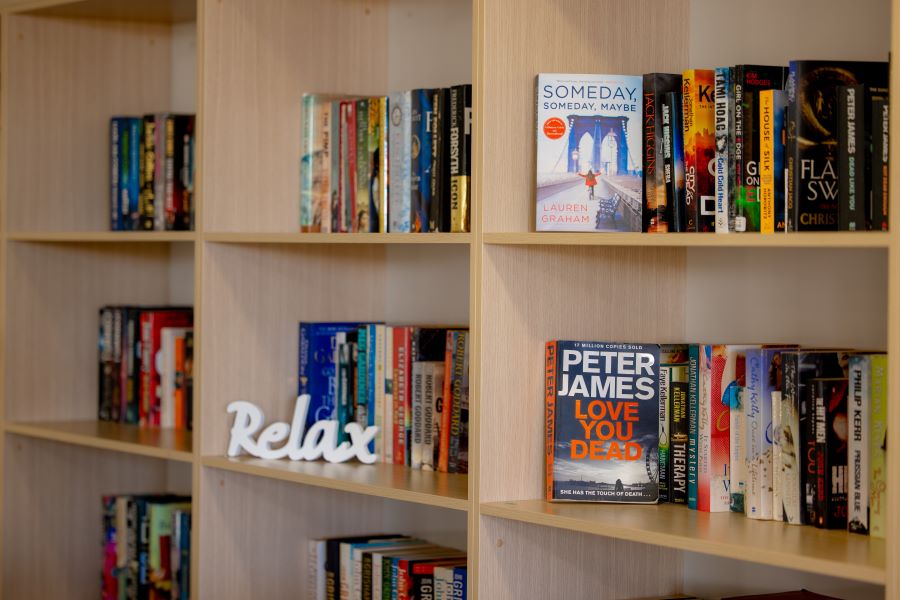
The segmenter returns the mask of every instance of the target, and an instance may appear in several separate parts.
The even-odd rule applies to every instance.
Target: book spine
[[[642,231],[650,233],[667,231],[662,227],[665,217],[664,210],[661,216],[656,195],[657,180],[656,176],[658,155],[657,154],[658,142],[656,134],[656,124],[659,117],[657,103],[657,87],[655,74],[644,74],[643,79],[642,126],[643,132],[642,157],[643,183],[643,220]]]
[[[411,356],[410,352],[411,340],[411,328],[407,327],[395,328],[394,343],[396,350],[394,368],[396,374],[394,378],[395,400],[395,444],[394,455],[395,463],[399,464],[408,465],[410,460],[410,453],[409,444],[411,436]]]
[[[669,367],[664,366],[660,367],[658,400],[659,404],[658,417],[659,421],[658,428],[659,433],[657,446],[658,452],[658,474],[659,502],[670,502],[670,472],[669,468],[670,452],[669,442],[670,436],[669,422],[670,416],[670,397],[671,371]]]
[[[745,133],[744,124],[743,99],[744,87],[744,70],[743,65],[738,65],[732,68],[731,92],[733,131],[731,143],[731,160],[730,180],[732,195],[732,211],[734,219],[734,232],[746,232],[746,221],[738,210],[738,203],[742,196],[744,149],[744,137]]]
[[[712,411],[710,390],[712,349],[712,345],[700,345],[698,384],[698,414],[697,437],[698,448],[697,455],[697,509],[708,513],[711,508],[711,480],[713,475],[711,471]]]
[[[804,524],[811,525],[817,525],[819,519],[818,502],[818,458],[816,440],[817,429],[816,418],[816,396],[814,387],[810,381],[800,387],[801,399],[801,427],[803,431],[803,441],[804,453],[802,482],[805,495],[804,500]]]
[[[111,420],[115,422],[124,422],[124,420],[127,408],[125,398],[121,392],[122,388],[120,379],[121,371],[121,365],[123,357],[123,327],[124,309],[120,307],[113,308],[112,335],[111,339],[112,347],[112,361],[109,382],[112,392],[111,407],[112,409]]]
[[[112,308],[106,307],[100,310],[99,347],[99,358],[98,362],[99,368],[98,387],[99,391],[98,404],[98,420],[103,421],[110,421],[112,417],[112,398],[110,386],[110,377],[108,371],[111,367],[112,347]]]
[[[557,357],[558,345],[556,341],[550,341],[545,344],[545,437],[545,499],[551,502],[554,498],[554,471],[556,420],[556,399],[558,362]]]
[[[153,115],[143,116],[142,124],[140,157],[141,161],[139,217],[139,229],[144,230],[153,230],[153,215],[155,196],[154,182],[155,158],[155,119]]]
[[[689,439],[688,408],[688,368],[684,365],[675,365],[670,368],[671,372],[669,386],[670,391],[669,395],[671,410],[670,414],[671,452],[671,484],[670,489],[671,501],[676,504],[687,504],[687,496],[688,449]]]
[[[370,190],[370,183],[371,177],[369,159],[369,127],[368,123],[369,115],[369,99],[361,99],[356,101],[355,110],[355,143],[354,150],[356,154],[355,163],[355,211],[353,215],[354,223],[354,231],[363,232],[370,232],[370,209],[371,205]]]
[[[747,464],[746,421],[746,407],[744,403],[744,387],[734,383],[726,389],[727,398],[730,416],[729,439],[731,474],[730,481],[730,511],[744,514],[747,476],[746,468]]]
[[[778,521],[783,521],[784,512],[783,505],[784,473],[782,468],[783,462],[783,440],[782,435],[783,429],[781,421],[781,391],[773,391],[771,395],[772,435],[772,508],[771,519]]]
[[[415,469],[421,469],[423,461],[424,403],[424,363],[420,361],[413,361],[412,366],[412,413],[413,417],[412,424],[411,467]]]
[[[826,484],[827,478],[826,472],[827,464],[827,415],[825,382],[820,380],[812,380],[809,385],[813,398],[814,416],[811,420],[814,428],[815,458],[815,485],[816,492],[814,500],[815,506],[815,518],[814,525],[819,528],[826,528],[827,502],[828,493]]]
[[[374,441],[373,451],[382,462],[386,462],[384,451],[384,427],[383,427],[385,411],[385,325],[374,325],[374,368],[371,393],[373,394],[374,404],[372,413],[373,417],[373,422],[378,428]]]
[[[759,189],[759,229],[762,234],[775,233],[775,189],[774,166],[774,90],[764,90],[759,92],[759,110],[758,114],[759,126],[759,161],[758,165]]]
[[[412,226],[413,232],[428,232],[431,201],[432,145],[432,104],[431,89],[418,89],[413,92],[412,115],[412,126],[419,144],[413,143],[414,152],[418,147],[418,157],[413,159],[412,193],[414,205],[414,221]]]
[[[869,486],[870,499],[869,504],[869,532],[871,537],[886,538],[886,518],[888,507],[886,495],[887,491],[887,474],[886,463],[888,382],[887,359],[886,355],[871,355],[871,417],[869,443],[870,463]]]
[[[365,382],[365,391],[366,395],[365,400],[367,411],[367,418],[365,428],[381,424],[376,411],[377,402],[376,397],[377,392],[376,385],[376,373],[377,369],[375,364],[378,359],[378,346],[380,342],[377,336],[377,325],[366,325],[367,351]],[[375,441],[371,440],[368,445],[369,451],[375,453]]]
[[[773,97],[773,117],[774,121],[773,134],[773,166],[774,188],[774,231],[779,232],[786,232],[786,189],[787,175],[785,158],[786,148],[785,144],[786,132],[785,125],[786,103],[786,93],[782,90],[775,90]]]
[[[389,101],[390,118],[389,137],[389,171],[390,175],[389,192],[389,232],[411,232],[411,215],[413,177],[411,171],[412,162],[411,153],[413,134],[411,114],[411,92],[399,92],[391,95]]]
[[[156,114],[155,119],[155,155],[156,163],[154,169],[154,196],[153,219],[153,230],[162,231],[166,229],[166,165],[167,131],[166,125],[167,119],[167,114]]]
[[[860,231],[865,229],[865,146],[864,85],[852,85],[838,87],[838,174],[839,192],[838,215],[838,229],[845,231]]]
[[[316,105],[315,96],[308,94],[303,94],[301,101],[301,120],[300,163],[299,167],[300,179],[300,232],[312,232],[312,220],[313,204],[312,200],[314,176],[315,146],[314,142],[316,117],[315,112]]]
[[[450,417],[450,433],[448,463],[448,473],[459,473],[460,436],[462,429],[462,414],[464,390],[464,382],[468,361],[468,331],[452,331],[448,333],[448,337],[452,337],[454,349],[453,354]]]
[[[686,231],[706,232],[715,230],[715,185],[714,181],[715,157],[715,116],[714,93],[714,72],[709,70],[693,69],[684,72],[682,85],[683,101],[683,121],[685,177],[685,201],[687,225]]]
[[[670,229],[674,232],[685,232],[684,180],[684,173],[682,119],[682,100],[680,92],[669,92],[664,95],[664,100],[660,106],[662,130],[663,181],[666,189],[666,202],[671,210],[671,218]]]
[[[335,151],[333,131],[335,127],[334,121],[333,102],[326,100],[315,102],[314,108],[315,130],[313,139],[314,153],[310,160],[312,195],[311,199],[310,232],[332,232],[332,195],[335,188],[335,182],[332,175]]]
[[[730,197],[731,191],[729,187],[730,159],[729,155],[730,145],[729,141],[731,128],[731,119],[732,111],[729,105],[731,101],[730,67],[717,67],[715,71],[715,144],[716,151],[715,158],[715,196],[716,200],[715,233],[727,233],[733,230],[733,223]]]
[[[451,417],[453,398],[452,394],[454,354],[455,345],[452,332],[448,331],[446,340],[444,370],[444,376],[443,401],[441,413],[440,442],[438,455],[437,470],[443,472],[449,472],[449,463],[451,428]]]
[[[782,463],[774,468],[783,471],[782,495],[783,507],[783,520],[790,524],[798,525],[803,523],[802,517],[804,508],[803,489],[801,482],[801,473],[805,462],[801,441],[800,416],[800,401],[798,389],[798,365],[799,355],[794,352],[784,352],[782,356],[783,381],[781,403],[781,417]]]
[[[385,326],[384,353],[384,375],[383,430],[382,440],[383,454],[383,463],[394,464],[394,398],[394,388],[393,384],[394,378],[394,327]]]
[[[762,385],[762,359],[761,352],[756,350],[746,352],[746,415],[747,437],[746,455],[747,471],[747,482],[745,494],[745,515],[752,519],[763,519],[762,496],[762,465],[764,461],[762,448],[763,423],[761,389]]]
[[[356,392],[355,416],[355,420],[364,431],[369,424],[367,379],[368,375],[369,347],[368,326],[363,325],[358,328],[357,355],[356,366],[355,370],[356,376],[355,394]]]
[[[868,435],[870,419],[871,397],[870,379],[871,369],[869,355],[852,355],[849,362],[849,415],[850,431],[848,447],[849,483],[848,512],[848,530],[854,533],[867,534],[869,517],[869,486],[868,475],[870,466],[869,461]]]
[[[357,143],[356,106],[355,101],[349,100],[343,103],[344,117],[342,124],[342,135],[341,142],[343,175],[342,180],[342,223],[341,232],[357,232],[356,213],[357,171]]]
[[[871,210],[871,229],[878,231],[888,231],[889,209],[889,113],[888,101],[882,97],[874,97],[871,104],[872,120],[872,147],[871,170],[872,177]]]
[[[421,468],[425,470],[434,470],[434,427],[435,379],[436,365],[443,370],[443,363],[423,363],[422,426],[422,433]]]
[[[318,598],[318,555],[319,541],[315,539],[309,539],[307,543],[307,598],[314,599]]]
[[[115,231],[124,229],[122,217],[121,196],[122,179],[120,173],[122,167],[120,155],[122,148],[122,134],[121,129],[124,120],[127,125],[127,119],[112,118],[110,121],[110,208],[111,212],[110,217],[110,229]]]
[[[791,232],[798,231],[799,210],[798,191],[797,186],[799,182],[798,170],[799,166],[799,151],[797,137],[798,120],[802,118],[802,109],[797,97],[797,81],[798,71],[796,63],[790,62],[788,80],[786,85],[787,99],[787,106],[785,114],[785,138],[786,186],[786,209],[787,223],[786,231]]]
[[[450,91],[449,161],[450,169],[450,232],[466,232],[470,230],[470,195],[471,159],[471,85],[466,84],[452,87]]]
[[[165,130],[163,135],[165,147],[165,151],[163,164],[164,168],[164,203],[165,211],[163,215],[164,225],[163,230],[175,230],[177,218],[180,207],[180,198],[176,198],[175,189],[175,182],[176,178],[175,169],[176,120],[175,115],[165,115]]]
[[[444,90],[439,88],[431,91],[432,109],[430,123],[430,127],[432,135],[431,158],[431,176],[429,181],[431,200],[428,217],[429,223],[429,231],[447,231],[443,211],[444,206],[443,185],[445,174],[442,167],[444,160],[443,146],[445,142],[443,132],[447,109],[444,103]]]
[[[699,374],[700,346],[692,343],[689,348],[688,404],[688,492],[687,501],[689,509],[698,509],[698,442]]]

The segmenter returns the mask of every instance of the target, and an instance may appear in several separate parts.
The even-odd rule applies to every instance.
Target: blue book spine
[[[432,128],[433,94],[431,89],[420,89],[416,91],[418,97],[420,116],[418,123],[419,130],[420,148],[418,156],[418,195],[419,201],[416,207],[416,221],[417,231],[428,232],[432,198],[431,189],[432,161],[432,151],[433,135]]]
[[[375,375],[376,371],[375,366],[376,361],[378,344],[382,344],[383,340],[379,339],[377,335],[377,325],[367,325],[368,329],[367,341],[368,345],[367,374],[366,372],[367,384],[366,388],[367,394],[367,421],[366,426],[375,426],[375,421],[376,402],[375,393]],[[374,441],[369,443],[369,451],[375,453]]]
[[[299,343],[298,356],[299,360],[298,379],[298,395],[309,393],[310,363],[310,337],[313,324],[301,322],[299,325]]]
[[[454,573],[452,595],[451,597],[455,599],[467,599],[467,571],[466,567],[454,567]]]
[[[190,541],[191,519],[191,513],[187,512],[180,513],[182,534],[181,538],[180,551],[181,555],[179,573],[179,580],[180,600],[188,600],[190,593]]]
[[[117,118],[112,118],[110,122],[110,204],[111,214],[110,229],[116,231],[121,229],[121,211],[119,205],[120,174],[121,128],[123,119]]]
[[[787,102],[787,94],[777,89],[773,95],[774,99],[773,116],[773,131],[775,138],[773,157],[774,173],[774,194],[775,216],[774,223],[776,232],[786,231],[786,176],[785,145],[781,142],[786,138],[785,125],[785,117]]]
[[[699,391],[699,346],[691,343],[689,352],[688,414],[689,432],[688,455],[688,508],[697,510],[698,486],[698,413]]]
[[[122,195],[120,205],[123,216],[123,228],[127,230],[139,230],[140,162],[140,142],[142,119],[133,117],[128,119],[127,135],[122,138],[123,145],[120,160],[122,161],[120,191]]]
[[[398,596],[399,588],[398,590],[399,572],[399,558],[393,557],[395,558],[391,558],[391,600],[398,600]]]
[[[300,329],[302,339],[305,329],[308,340],[306,346],[301,339],[299,360],[300,366],[300,392],[311,395],[306,424],[307,428],[318,421],[338,418],[336,410],[336,364],[334,359],[335,343],[335,335],[339,332],[355,331],[361,324],[348,322],[346,323],[301,323]],[[306,382],[302,382],[305,376]]]

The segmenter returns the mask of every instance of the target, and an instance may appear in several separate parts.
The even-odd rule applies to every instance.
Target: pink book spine
[[[711,434],[710,430],[711,420],[710,390],[711,378],[710,364],[712,345],[700,345],[698,405],[698,432],[697,469],[698,475],[697,510],[709,512],[710,508],[710,452]]]
[[[730,492],[729,488],[730,478],[730,410],[727,404],[722,401],[722,382],[726,369],[726,349],[724,345],[711,345],[710,374],[711,383],[709,388],[710,404],[710,436],[709,508],[710,512],[728,512],[730,508]]]

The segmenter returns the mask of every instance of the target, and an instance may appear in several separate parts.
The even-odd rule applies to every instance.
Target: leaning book
[[[536,231],[637,232],[642,231],[642,125],[641,120],[642,76],[611,75],[540,74],[537,78],[536,175]]]
[[[546,433],[546,499],[552,501],[654,503],[658,501],[659,381],[660,346],[651,344],[562,341],[551,341],[546,344],[545,355]]]

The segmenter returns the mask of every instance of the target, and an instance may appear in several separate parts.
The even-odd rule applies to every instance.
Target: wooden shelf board
[[[470,233],[314,233],[240,233],[221,232],[217,233],[205,233],[203,237],[206,241],[229,243],[264,244],[376,244],[380,245],[393,244],[454,244],[467,245],[471,243],[472,237]]]
[[[395,465],[381,463],[370,465],[352,462],[335,464],[319,461],[312,462],[279,460],[266,460],[247,457],[230,458],[217,456],[204,456],[201,463],[205,466],[245,474],[343,491],[463,511],[468,511],[468,479],[466,475],[450,474],[417,470]]]
[[[60,421],[56,422],[6,422],[5,429],[8,433],[123,453],[183,462],[192,462],[192,435],[190,431],[169,429],[146,429],[133,425],[96,421]]]
[[[181,242],[191,242],[197,239],[196,231],[150,231],[146,232],[138,231],[86,231],[82,232],[74,231],[45,231],[43,232],[11,232],[7,234],[7,239],[11,241],[57,243],[94,243],[98,242],[121,243],[142,243],[153,242],[158,243]]]
[[[120,0],[7,0],[3,7],[15,12],[40,16],[72,18],[85,18],[109,20],[122,20],[144,22],[174,23],[195,21],[197,13],[196,0],[131,0],[125,3]]]
[[[652,234],[640,233],[612,233],[544,232],[510,233],[483,233],[484,244],[495,245],[562,245],[607,246],[707,247],[819,247],[842,248],[888,248],[890,237],[887,232],[808,232],[764,235],[756,233],[731,234],[693,233]]]
[[[791,526],[771,521],[757,521],[732,513],[705,513],[670,504],[658,505],[580,504],[551,503],[539,500],[485,503],[480,506],[480,514],[544,526],[570,530],[772,566],[788,568],[880,585],[885,583],[885,540],[839,531],[828,531],[805,526]]]

